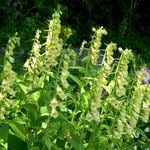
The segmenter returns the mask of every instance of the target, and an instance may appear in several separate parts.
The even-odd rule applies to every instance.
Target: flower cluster
[[[64,100],[68,97],[67,96],[60,86],[57,86],[56,90],[56,94],[60,97],[60,99]]]
[[[106,48],[105,53],[102,64],[102,67],[99,74],[99,80],[102,84],[107,85],[108,81],[107,80],[112,71],[112,67],[111,66],[113,62],[114,59],[113,56],[114,53],[113,50],[116,50],[116,44],[112,43],[111,43],[109,44],[108,44]]]
[[[102,35],[107,35],[107,31],[102,27],[96,30],[97,29],[93,28],[94,33],[95,33],[93,37],[92,36],[92,41],[90,46],[91,56],[91,61],[93,65],[96,65],[99,55],[99,49],[101,46],[101,39]]]
[[[88,112],[86,115],[86,120],[90,122],[90,121],[95,120],[93,121],[99,122],[100,120],[100,114],[98,110],[98,108],[95,102],[91,102],[91,112]]]
[[[15,47],[15,44],[19,44],[19,40],[20,40],[17,36],[16,34],[14,37],[10,38],[7,45],[6,50],[4,61],[4,65],[2,74],[3,76],[3,78],[1,86],[0,86],[4,92],[8,92],[10,95],[15,96],[15,92],[16,93],[13,89],[12,86],[14,82],[15,82],[17,77],[16,78],[16,73],[11,69],[13,69],[12,64],[13,62],[14,64],[13,51]]]
[[[46,58],[45,63],[45,67],[46,71],[50,71],[49,70],[51,66],[55,66],[57,64],[57,60],[56,59],[60,54],[62,47],[62,41],[59,37],[61,31],[60,16],[60,12],[58,11],[56,11],[52,16],[53,19],[49,21],[49,26],[47,38],[45,45],[45,56]]]
[[[116,99],[116,97],[109,97],[111,98],[110,102],[112,107],[117,110],[121,110],[122,102]]]
[[[132,136],[132,132],[136,126],[137,123],[139,119],[141,110],[142,102],[144,98],[145,92],[145,87],[146,86],[142,85],[142,78],[144,74],[143,71],[141,71],[137,74],[137,78],[136,85],[135,85],[133,94],[130,100],[130,105],[127,116],[128,116],[128,123],[125,124],[130,127],[130,130],[126,130],[127,133]]]
[[[108,65],[111,65],[113,63],[114,59],[113,54],[114,54],[114,50],[116,50],[117,46],[116,48],[116,44],[111,42],[111,43],[108,44],[106,48],[105,53],[106,53],[104,58],[105,58]]]
[[[6,61],[4,66],[3,73],[3,77],[4,75],[3,80],[1,86],[1,87],[3,90],[4,91],[8,92],[10,95],[15,96],[15,92],[16,93],[13,89],[12,86],[16,79],[16,74],[12,69],[12,65],[8,62],[10,61]]]
[[[141,108],[142,103],[144,96],[145,91],[145,87],[142,85],[137,85],[132,97],[131,98],[131,107],[128,113],[129,113],[128,116],[128,122],[130,122],[126,124],[129,126],[130,126],[130,130],[126,130],[126,131],[130,136],[132,133],[132,132],[136,126],[139,119]]]
[[[56,91],[56,95],[54,97],[51,101],[51,106],[50,104],[51,108],[51,117],[56,118],[58,117],[58,110],[57,112],[56,108],[59,107],[61,111],[65,111],[66,109],[66,108],[61,102],[57,102],[59,101],[55,98],[58,96],[61,100],[65,100],[67,97],[67,96],[61,88],[62,87],[57,86]]]
[[[134,91],[128,103],[126,101],[123,106],[122,104],[122,110],[121,108],[120,114],[117,120],[117,125],[115,131],[114,129],[114,134],[116,138],[122,138],[120,137],[124,134],[127,134],[132,137],[133,135],[133,131],[136,126],[138,121],[140,117],[141,108],[145,93],[146,87],[145,89],[145,85],[142,85],[142,81],[141,80],[143,76],[143,71],[142,71],[138,73],[137,78],[136,84],[134,88]]]
[[[113,132],[114,133],[114,137],[117,137],[115,138],[120,139],[124,133],[124,131],[125,125],[127,121],[127,117],[126,104],[122,105],[122,107],[120,113],[120,114],[117,120],[116,127]]]
[[[41,66],[40,68],[40,63],[39,59],[40,55],[40,51],[41,45],[39,40],[40,34],[41,31],[39,30],[37,30],[35,37],[35,38],[31,52],[31,55],[29,59],[28,58],[24,65],[25,68],[27,69],[28,73],[33,73],[31,74],[35,73],[38,73],[38,68],[40,71]]]
[[[122,53],[120,58],[119,61],[116,71],[115,75],[116,89],[115,87],[116,92],[116,96],[120,97],[126,95],[126,87],[128,84],[128,65],[130,61],[133,57],[133,55],[131,51],[131,50],[126,49],[123,51],[120,47],[119,49],[121,52]]]
[[[102,86],[104,82],[104,81],[108,81],[103,77],[103,73],[105,73],[105,71],[106,70],[102,68],[99,72],[96,79],[95,78],[93,89],[92,88],[93,92],[93,95],[91,99],[91,103],[90,107],[91,106],[90,108],[91,112],[88,112],[86,116],[86,120],[90,121],[93,120],[97,121],[98,123],[100,120],[100,115],[98,110],[99,110],[101,102],[101,97],[103,90],[103,86]],[[104,78],[104,80],[101,79]],[[104,72],[102,72],[103,70]]]
[[[111,66],[113,62],[113,50],[117,49],[116,48],[116,44],[112,43],[111,43],[107,45],[105,52],[104,58],[102,63],[102,67],[100,69],[98,73],[97,78],[95,81],[94,86],[94,90],[93,88],[94,92],[92,93],[94,93],[91,104],[91,115],[88,111],[87,118],[87,120],[91,120],[92,118],[96,121],[99,122],[100,118],[99,112],[98,110],[100,107],[101,101],[101,97],[103,92],[103,88],[104,84],[106,86],[108,82],[108,78],[111,73],[112,69]]]
[[[51,113],[51,117],[56,118],[58,117],[58,113],[56,109],[58,107],[58,103],[55,97],[51,100],[51,109],[52,107]]]
[[[70,60],[68,55],[66,54],[65,53],[63,65],[60,78],[62,85],[64,88],[68,88],[69,86],[69,84],[67,80],[69,73],[68,69],[69,67],[69,62]]]
[[[19,39],[16,34],[15,36],[9,39],[6,49],[4,60],[4,64],[2,74],[2,79],[3,79],[1,84],[0,87],[0,91],[1,89],[0,94],[0,119],[5,119],[4,115],[7,107],[8,109],[12,104],[13,101],[11,99],[8,99],[10,98],[16,96],[16,92],[13,88],[13,84],[14,84],[17,78],[17,76],[15,72],[13,70],[12,63],[14,63],[13,53],[14,47],[15,49],[15,44],[19,44]],[[7,97],[9,96],[9,98]]]
[[[4,115],[5,113],[5,107],[4,109],[3,105],[5,101],[4,99],[5,95],[4,97],[3,93],[0,92],[0,107],[1,105],[0,112],[0,119],[5,119]]]
[[[143,102],[142,103],[141,114],[140,117],[141,115],[141,120],[144,122],[148,122],[150,114],[150,85],[146,85],[145,89],[146,89]]]

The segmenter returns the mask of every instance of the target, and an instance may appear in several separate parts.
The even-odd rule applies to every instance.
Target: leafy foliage
[[[101,51],[102,59],[100,62],[98,61],[102,35],[106,35],[107,31],[103,27],[92,29],[94,33],[90,42],[83,42],[79,53],[75,53],[71,46],[66,44],[67,32],[61,34],[61,31],[69,31],[67,30],[61,30],[61,23],[60,19],[61,11],[58,9],[52,16],[52,20],[49,20],[49,24],[47,32],[46,41],[42,43],[40,40],[41,31],[37,30],[34,40],[30,56],[26,61],[24,65],[24,73],[20,76],[14,71],[12,66],[14,62],[13,53],[16,44],[19,44],[19,39],[16,35],[9,40],[7,46],[4,61],[3,70],[1,74],[0,99],[0,149],[4,149],[18,150],[23,148],[33,150],[70,149],[81,150],[85,149],[89,150],[104,149],[132,149],[135,145],[142,149],[148,148],[150,141],[147,133],[143,131],[144,126],[149,123],[150,88],[150,84],[143,84],[142,80],[145,75],[142,70],[136,73],[135,60],[132,51],[128,49],[117,48],[116,44],[111,42]],[[134,140],[137,133],[142,137],[136,140]],[[87,55],[82,55],[85,50]],[[63,37],[65,37],[65,41],[63,43]]]

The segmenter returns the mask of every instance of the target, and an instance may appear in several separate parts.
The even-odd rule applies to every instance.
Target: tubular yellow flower
[[[60,86],[57,86],[56,90],[56,94],[63,100],[67,98],[67,96],[64,92]]]
[[[58,105],[58,103],[55,97],[51,100],[51,106],[52,108],[56,108]]]
[[[51,117],[56,118],[58,117],[58,113],[56,109],[52,107],[51,113]]]

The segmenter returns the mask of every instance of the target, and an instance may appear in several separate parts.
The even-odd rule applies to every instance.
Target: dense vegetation
[[[150,110],[150,78],[148,42],[149,33],[144,32],[143,28],[148,30],[149,26],[144,21],[144,16],[139,9],[144,4],[140,1],[114,1],[116,2],[100,0],[93,2],[88,0],[78,1],[43,1],[23,1],[15,0],[17,1],[2,2],[0,9],[3,12],[0,19],[2,20],[0,42],[1,49],[0,70],[0,150],[28,150],[85,150],[108,150],[139,149],[144,150],[148,150],[150,143],[150,130],[149,126],[150,122],[149,118]],[[136,24],[139,19],[143,19],[140,23],[141,27],[137,27]],[[119,10],[120,16],[117,15]],[[80,7],[77,11],[77,6]],[[129,48],[136,48],[132,50]]]

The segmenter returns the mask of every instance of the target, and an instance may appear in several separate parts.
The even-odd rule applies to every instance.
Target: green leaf
[[[100,135],[99,138],[99,142],[100,144],[104,144],[104,145],[108,142],[108,138],[106,136]]]
[[[49,105],[50,92],[47,90],[43,90],[41,93],[41,94],[38,100],[38,105],[41,106]]]
[[[25,94],[27,94],[28,90],[27,92],[27,87],[20,83],[18,84],[24,93]]]
[[[5,143],[7,141],[8,137],[9,129],[7,125],[5,126],[1,126],[0,129],[0,139],[3,139]]]
[[[26,104],[23,106],[27,111],[28,117],[30,120],[31,125],[33,126],[37,126],[39,122],[37,122],[38,116],[40,115],[38,111],[38,104],[34,102]]]
[[[33,147],[28,150],[40,150],[40,148],[36,146],[37,147]]]
[[[20,104],[20,100],[16,100],[18,99],[14,100],[11,107],[12,109],[16,109],[16,106],[17,108]]]
[[[38,87],[43,88],[44,84],[44,82],[45,76],[41,76],[39,79],[38,83]]]
[[[41,116],[49,116],[49,112],[47,108],[47,106],[41,106],[40,108],[40,112]]]
[[[80,92],[82,93],[81,96],[82,96],[84,101],[83,100],[84,104],[84,108],[87,108],[89,103],[90,95],[90,93],[88,92],[83,92],[85,93]]]
[[[15,119],[14,117],[12,121],[15,123],[22,124],[23,124],[23,125],[27,123],[23,120],[23,119],[19,117],[15,117]]]
[[[43,141],[44,139],[44,142],[48,150],[51,150],[51,141],[49,136],[47,135],[45,135]]]
[[[14,135],[10,134],[9,133],[8,142],[8,149],[13,150],[27,150],[27,143],[22,141],[22,140]]]
[[[81,72],[85,72],[85,68],[80,66],[76,66],[74,67],[70,67],[70,69],[76,69],[80,71]]]
[[[69,77],[77,83],[81,90],[82,86],[83,88],[83,83],[80,81],[82,80],[80,80],[75,76],[71,74],[69,74]]]
[[[38,100],[40,96],[40,91],[37,91],[33,93],[32,94],[34,101],[38,101]]]
[[[15,122],[12,122],[12,120],[9,124],[10,127],[12,128],[14,135],[21,139],[23,141],[27,140],[26,139],[26,133],[25,132],[24,125],[19,124]]]
[[[150,142],[150,140],[147,136],[144,131],[139,128],[135,128],[137,132],[139,132],[144,138]]]
[[[84,150],[84,146],[82,142],[81,141],[80,137],[77,135],[73,134],[72,137],[71,141],[72,147],[76,150]]]
[[[111,80],[111,81],[107,87],[106,88],[104,87],[105,90],[110,94],[112,91],[115,85],[115,81],[113,80]]]

